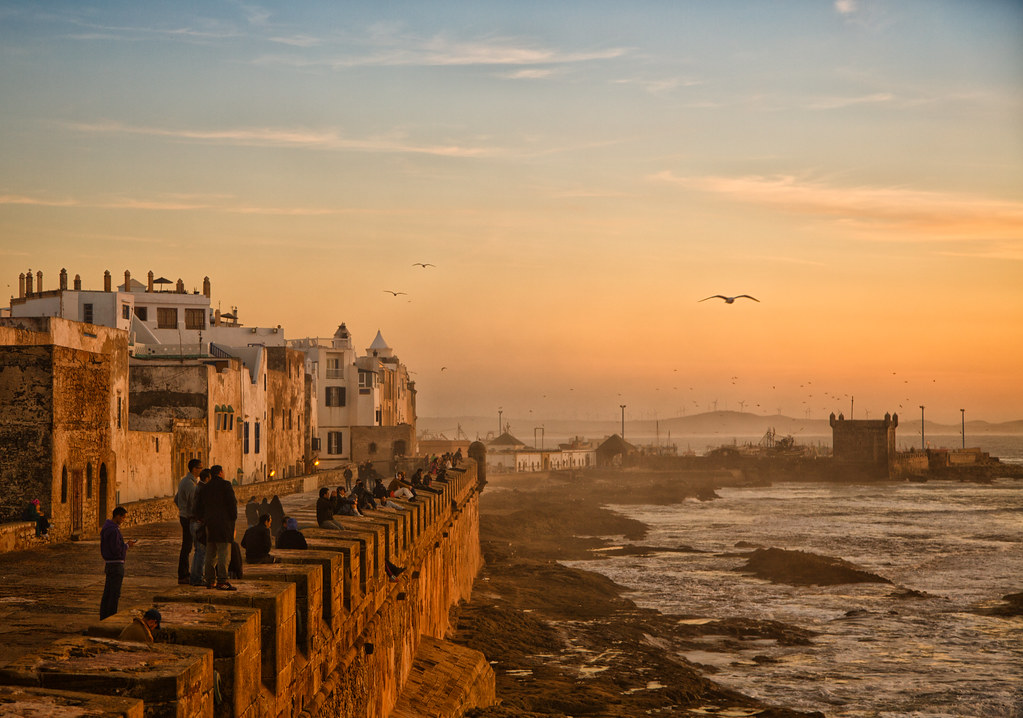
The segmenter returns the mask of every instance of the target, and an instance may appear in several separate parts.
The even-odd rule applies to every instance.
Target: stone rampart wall
[[[91,626],[89,635],[63,639],[0,668],[0,684],[31,686],[40,701],[62,699],[52,687],[139,700],[146,715],[318,718],[457,717],[474,707],[494,702],[494,673],[482,653],[444,642],[452,604],[469,598],[473,580],[481,565],[477,478],[474,463],[465,469],[448,472],[449,481],[435,484],[439,493],[421,492],[415,502],[400,502],[400,512],[375,511],[362,518],[340,517],[345,530],[306,529],[309,551],[274,551],[278,563],[245,567],[245,579],[234,582],[238,591],[207,590],[201,587],[178,586]],[[153,646],[114,640],[139,612],[152,604],[164,617]],[[315,525],[315,511],[311,507],[293,512],[304,526]],[[397,579],[389,579],[384,568],[386,559],[405,568]],[[226,700],[214,709],[214,669]]]

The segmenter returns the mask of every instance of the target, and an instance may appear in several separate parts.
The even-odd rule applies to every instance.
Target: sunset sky
[[[1023,3],[1006,1],[548,2],[89,3],[0,1],[0,292],[16,295],[18,272],[42,270],[49,289],[63,266],[98,290],[104,270],[141,277],[150,270],[197,288],[210,275],[215,305],[237,308],[244,324],[283,325],[289,338],[330,335],[343,320],[364,348],[379,330],[415,374],[422,416],[473,414],[615,420],[626,403],[629,418],[665,418],[717,408],[820,418],[856,399],[857,418],[891,411],[943,421],[1023,419]],[[719,294],[753,294],[759,302],[698,301]]]

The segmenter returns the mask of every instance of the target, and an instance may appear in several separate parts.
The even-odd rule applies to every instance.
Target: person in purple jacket
[[[126,518],[127,510],[121,506],[117,506],[112,513],[112,518],[106,521],[100,532],[100,547],[101,555],[105,562],[105,585],[100,607],[100,620],[104,619],[117,613],[120,594],[125,571],[125,560],[127,548],[135,545],[136,540],[132,539],[125,541],[121,533],[120,527]]]

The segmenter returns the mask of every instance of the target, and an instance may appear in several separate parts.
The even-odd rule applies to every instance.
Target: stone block
[[[24,655],[0,669],[0,682],[11,684],[142,699],[146,716],[185,718],[213,715],[213,653],[208,649],[167,644],[152,645],[83,636],[76,636],[59,640],[36,652]]]
[[[162,614],[161,628],[153,633],[157,642],[211,648],[214,654],[214,667],[220,677],[225,702],[231,706],[231,716],[240,717],[257,701],[260,686],[259,682],[261,655],[261,632],[260,613],[256,608],[244,607],[218,606],[207,603],[190,603],[162,602],[154,605]],[[88,627],[88,635],[115,639],[140,611],[126,610]]]
[[[341,619],[345,604],[344,600],[345,582],[344,557],[335,551],[299,550],[276,550],[272,553],[282,564],[316,565],[321,566],[323,599],[323,619],[332,632],[337,630],[337,623]]]
[[[296,588],[293,583],[281,582],[240,580],[233,583],[237,591],[223,591],[199,587],[181,586],[154,597],[157,602],[205,603],[223,606],[251,607],[260,610],[261,634],[261,677],[264,684],[274,692],[286,691],[291,679],[292,666],[296,651]]]
[[[345,608],[351,611],[354,604],[359,602],[367,590],[367,581],[372,572],[373,562],[372,557],[375,535],[346,531],[312,529],[305,532],[310,549],[339,552],[343,558],[343,567],[345,578]]]
[[[322,570],[319,566],[290,563],[245,565],[245,576],[254,580],[287,582],[295,584],[296,590],[297,642],[298,648],[307,656],[319,649],[323,609],[323,583]]]
[[[19,686],[0,686],[0,716],[66,716],[70,718],[76,716],[88,716],[92,718],[143,718],[144,712],[142,700],[131,698],[125,698]]]

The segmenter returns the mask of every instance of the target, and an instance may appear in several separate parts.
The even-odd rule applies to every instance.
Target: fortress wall
[[[180,585],[153,598],[165,618],[143,666],[136,658],[138,645],[110,640],[146,606],[130,607],[90,628],[90,643],[65,639],[0,670],[0,683],[50,689],[49,664],[60,664],[64,681],[76,691],[140,699],[146,715],[206,716],[340,718],[386,718],[390,716],[431,716],[457,718],[473,707],[494,702],[494,673],[482,653],[444,642],[452,605],[468,598],[480,566],[478,491],[475,464],[470,462],[464,471],[451,471],[441,494],[424,493],[400,515],[377,511],[363,520],[343,516],[344,532],[308,531],[316,545],[309,551],[282,551],[277,564],[255,567],[233,593]],[[97,677],[83,666],[64,666],[68,653],[103,652],[105,665],[119,668]],[[396,581],[389,580],[381,567],[385,555],[406,569]],[[225,688],[226,704],[213,706],[213,670]]]

